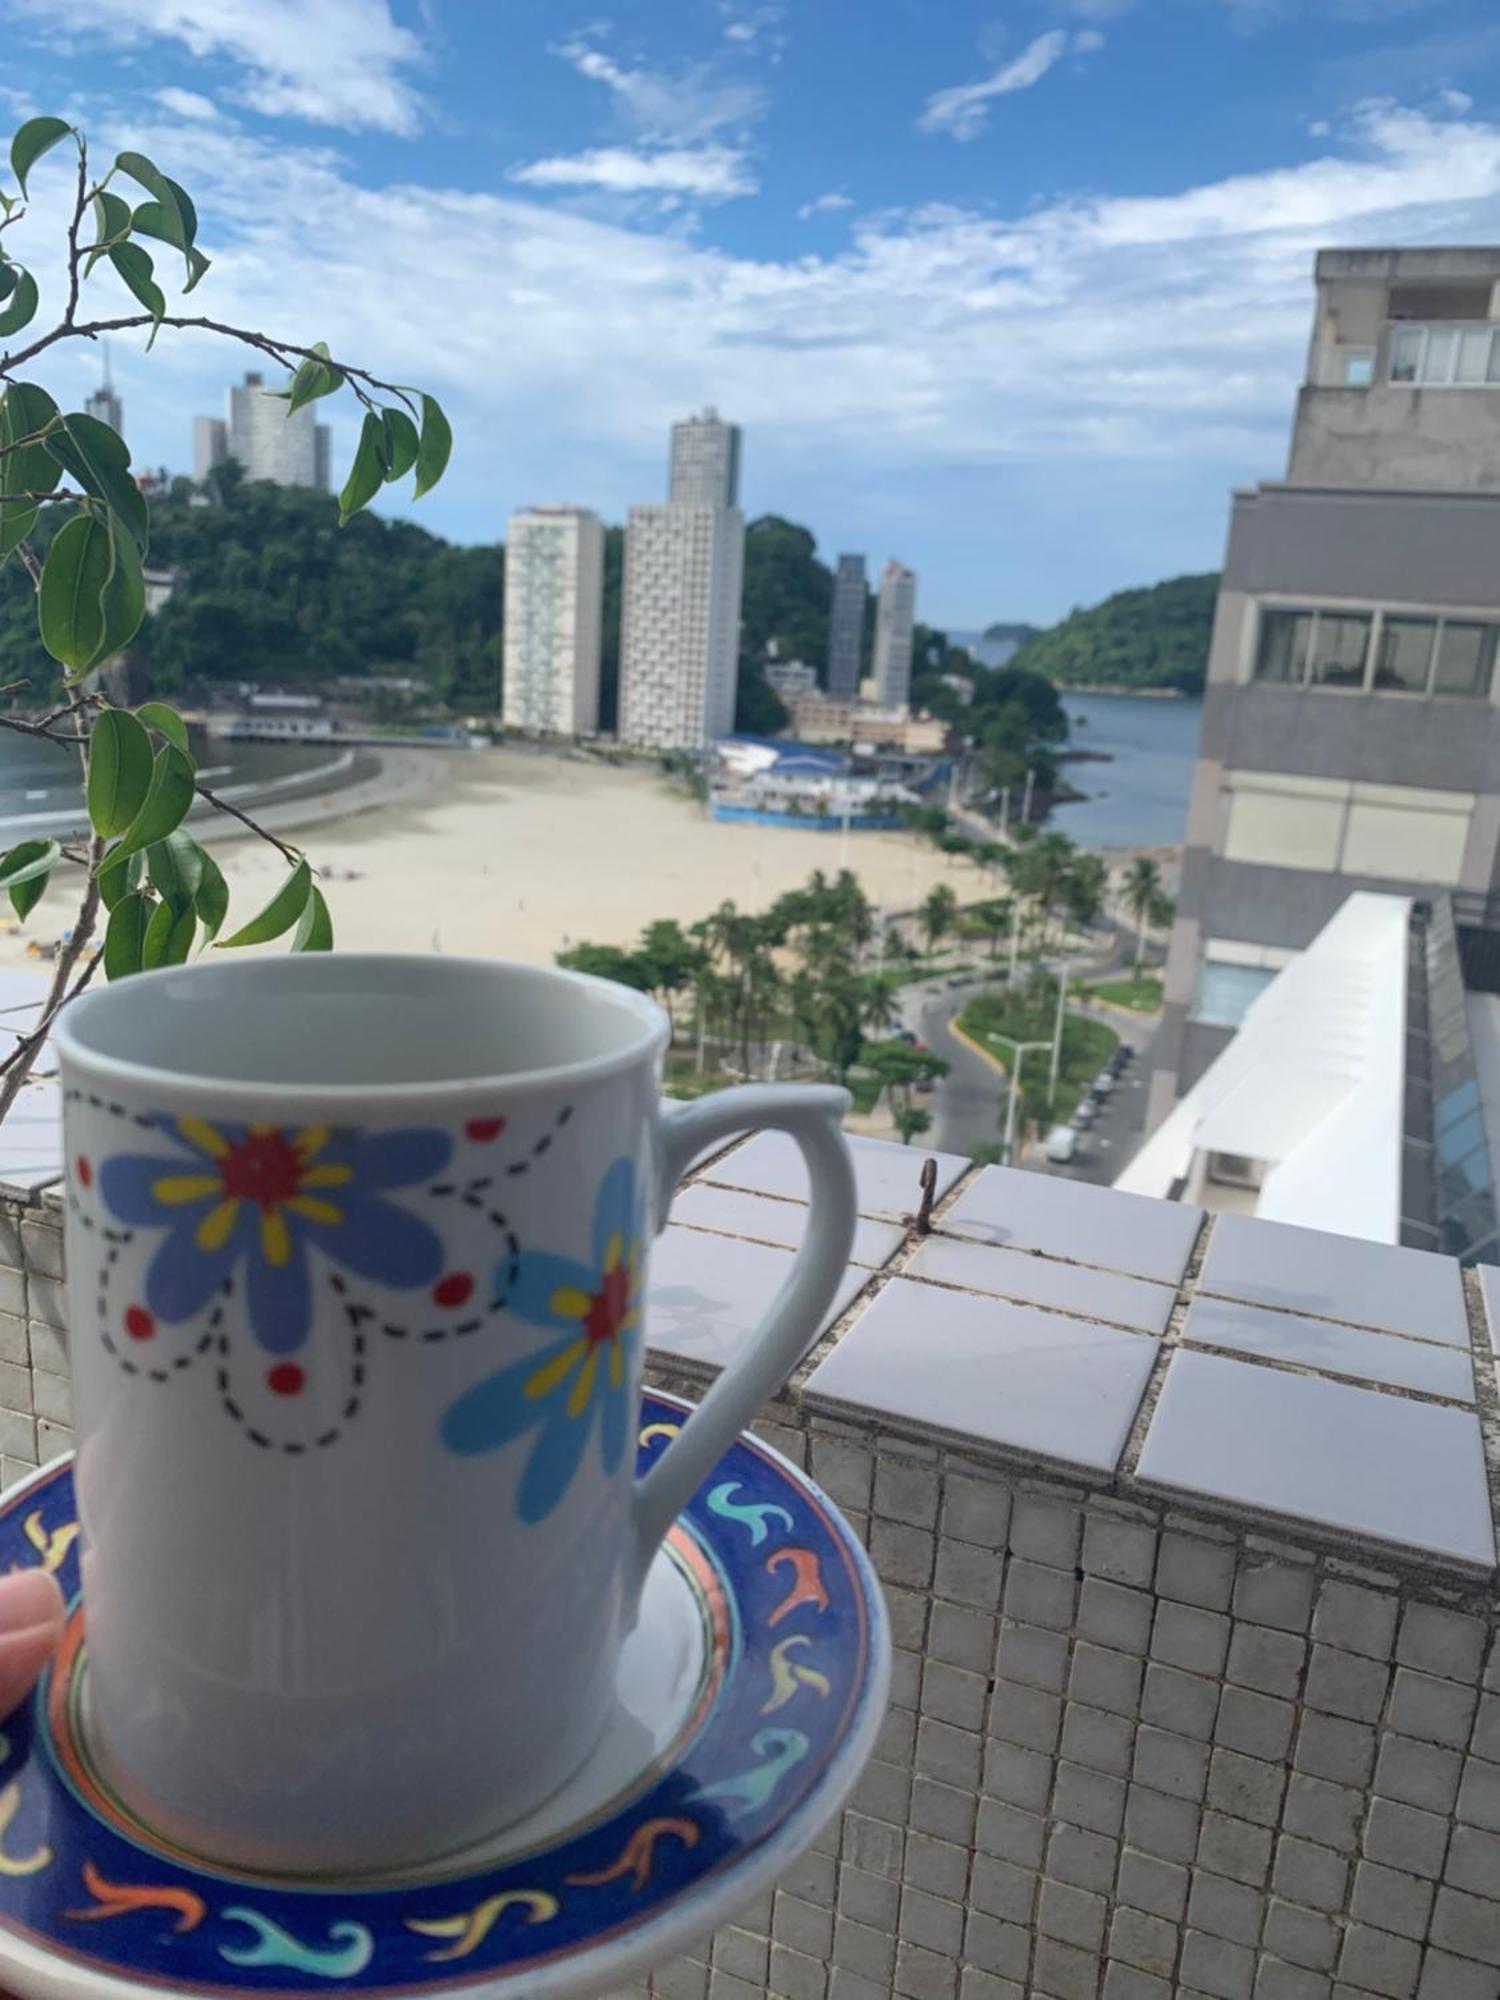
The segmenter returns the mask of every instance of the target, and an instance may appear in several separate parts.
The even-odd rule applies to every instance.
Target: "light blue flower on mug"
[[[543,1521],[560,1503],[585,1454],[597,1409],[604,1473],[617,1472],[630,1430],[630,1341],[639,1338],[642,1268],[641,1229],[631,1160],[621,1157],[606,1171],[595,1202],[589,1265],[547,1252],[521,1251],[507,1291],[504,1272],[497,1281],[510,1310],[536,1325],[563,1329],[565,1338],[512,1364],[468,1389],[445,1411],[440,1432],[449,1451],[466,1456],[487,1453],[535,1430],[517,1496],[517,1514],[528,1523]]]
[[[99,1165],[100,1195],[116,1219],[136,1229],[165,1231],[147,1270],[145,1297],[150,1312],[169,1324],[187,1319],[207,1305],[236,1267],[243,1267],[248,1314],[255,1338],[268,1353],[291,1354],[304,1345],[313,1319],[309,1248],[362,1278],[399,1289],[431,1283],[444,1268],[443,1241],[431,1226],[385,1197],[390,1191],[426,1182],[447,1167],[452,1140],[442,1131],[417,1129],[367,1133],[349,1128],[248,1126],[188,1117],[158,1122],[179,1151],[110,1157]]]

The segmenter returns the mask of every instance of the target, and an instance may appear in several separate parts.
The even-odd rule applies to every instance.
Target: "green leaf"
[[[153,700],[140,705],[135,711],[136,718],[148,727],[154,729],[181,750],[185,756],[191,756],[188,728],[180,715],[170,705]]]
[[[114,550],[106,521],[95,515],[80,512],[71,518],[56,535],[45,557],[38,599],[39,632],[45,647],[62,665],[74,671],[86,669],[96,656],[104,637],[105,623],[101,600],[113,568]]]
[[[26,181],[28,173],[37,160],[74,129],[66,122],[56,117],[40,116],[31,119],[22,124],[13,137],[10,150],[10,162],[23,196],[27,194]]]
[[[149,514],[146,502],[130,472],[129,451],[114,429],[84,412],[74,412],[63,416],[59,427],[49,434],[45,448],[92,496],[105,502],[129,529],[143,555],[149,542]]]
[[[20,843],[0,858],[0,887],[6,888],[18,917],[23,921],[44,892],[52,869],[60,857],[60,846],[56,840],[30,839]]]
[[[145,853],[151,884],[164,901],[179,911],[195,902],[202,879],[202,850],[185,828],[179,827],[163,841],[154,844]]]
[[[166,838],[185,818],[194,798],[194,775],[192,763],[174,744],[166,743],[155,754],[150,788],[139,812],[107,859],[113,862]]]
[[[138,853],[115,860],[113,855],[101,865],[97,876],[101,897],[107,910],[113,911],[125,896],[138,890],[144,867],[144,856]]]
[[[294,374],[288,394],[288,416],[308,403],[337,391],[345,380],[343,372],[331,364],[326,343],[314,343],[313,352],[323,358],[304,360]]]
[[[57,417],[56,405],[46,391],[32,384],[16,381],[0,398],[0,445],[11,447],[0,456],[0,562],[4,561],[33,528],[39,511],[34,503],[4,497],[21,493],[52,491],[56,484],[56,465],[41,443],[19,446],[17,440],[35,436]]]
[[[29,534],[37,519],[38,508],[22,503],[0,503],[0,565],[4,562],[13,551]]]
[[[100,258],[110,248],[125,241],[131,232],[132,218],[129,204],[120,197],[104,189],[93,194],[92,200],[95,222],[96,242],[91,248],[84,272],[86,278]]]
[[[208,940],[212,940],[217,934],[227,914],[229,899],[229,891],[225,878],[210,854],[201,848],[201,876],[195,900],[195,908]]]
[[[415,463],[419,449],[419,439],[416,427],[412,420],[404,411],[394,408],[386,408],[381,413],[384,432],[387,466],[385,481],[389,483],[403,476]]]
[[[339,497],[340,524],[343,525],[365,506],[378,490],[385,476],[385,431],[379,415],[368,411],[364,418],[356,455],[345,485]]]
[[[5,260],[3,252],[0,252],[0,300],[7,299],[15,289],[19,279],[21,268]]]
[[[180,186],[160,171],[147,156],[131,151],[118,154],[115,164],[117,170],[127,175],[154,197],[154,203],[141,205],[152,213],[142,222],[140,208],[136,211],[134,226],[185,251],[195,238],[197,219],[192,204]]]
[[[148,970],[185,963],[190,952],[196,929],[196,916],[191,904],[178,910],[164,901],[156,906],[146,927],[142,942],[141,969]]]
[[[211,260],[202,253],[194,246],[189,246],[187,253],[187,262],[189,274],[188,280],[183,289],[185,295],[193,291],[199,280],[210,267]]]
[[[17,275],[10,304],[0,311],[0,338],[8,337],[24,328],[34,316],[39,302],[38,287],[30,272],[18,266],[11,266]]]
[[[295,952],[311,952],[332,951],[334,942],[332,922],[326,901],[315,884],[311,889],[307,904],[299,923],[291,948]]]
[[[123,709],[108,706],[97,716],[90,735],[87,789],[88,814],[95,832],[109,840],[123,834],[138,814],[146,798],[153,772],[153,752],[147,731],[136,717]]]
[[[133,891],[119,900],[112,909],[106,930],[103,955],[106,978],[112,980],[141,971],[144,941],[154,906],[146,896]]]
[[[89,664],[91,668],[121,651],[135,635],[145,615],[145,584],[140,555],[131,533],[121,525],[118,516],[110,513],[109,526],[114,562],[101,598],[104,627],[98,650]]]
[[[221,941],[219,948],[233,948],[266,942],[281,935],[299,920],[308,904],[313,885],[309,864],[303,859],[298,862],[285,882],[260,913],[231,937]]]
[[[153,327],[147,345],[147,352],[153,344],[166,308],[166,298],[154,279],[154,265],[148,253],[132,242],[120,242],[108,251],[109,260],[135,298],[153,317]]]
[[[420,398],[423,414],[416,468],[414,498],[419,499],[439,482],[448,464],[452,443],[451,429],[441,408],[433,398],[423,393]]]

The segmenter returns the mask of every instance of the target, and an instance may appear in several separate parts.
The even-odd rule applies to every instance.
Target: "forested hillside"
[[[1129,689],[1170,689],[1197,693],[1203,688],[1219,576],[1217,572],[1177,577],[1149,587],[1119,592],[1093,607],[1075,610],[1058,624],[1029,638],[1013,656],[1012,664],[1033,669],[1060,684],[1088,684]]]

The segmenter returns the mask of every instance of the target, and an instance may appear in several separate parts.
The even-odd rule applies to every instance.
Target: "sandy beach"
[[[463,753],[419,750],[382,751],[382,775],[344,793],[267,807],[264,822],[305,850],[322,880],[343,949],[439,950],[547,962],[570,941],[630,945],[653,918],[697,921],[727,898],[750,910],[764,907],[819,868],[833,874],[841,864],[842,835],[720,823],[654,772],[502,747]],[[941,880],[967,902],[990,892],[991,876],[905,833],[851,834],[848,861],[873,901],[890,909],[910,908]],[[231,923],[244,920],[272,894],[285,866],[269,845],[250,837],[224,838],[224,822],[194,815],[193,831],[212,846],[231,887]],[[56,938],[70,913],[60,878],[24,928],[0,933],[0,964],[25,964],[27,939]]]

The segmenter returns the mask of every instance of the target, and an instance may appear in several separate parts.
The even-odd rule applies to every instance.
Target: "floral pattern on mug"
[[[165,1230],[147,1271],[146,1304],[165,1323],[184,1321],[206,1306],[237,1266],[243,1266],[250,1327],[263,1349],[279,1355],[297,1351],[307,1339],[313,1317],[309,1249],[359,1277],[394,1289],[430,1284],[443,1269],[444,1247],[436,1231],[385,1195],[429,1180],[449,1162],[453,1142],[441,1131],[414,1129],[369,1133],[346,1127],[308,1126],[299,1129],[162,1117],[158,1126],[181,1149],[172,1155],[121,1155],[103,1160],[98,1171],[100,1194],[117,1220],[134,1228]]]
[[[480,1381],[448,1407],[440,1430],[447,1449],[464,1457],[486,1453],[536,1430],[517,1494],[517,1513],[527,1523],[541,1522],[560,1504],[584,1456],[597,1407],[604,1469],[609,1476],[619,1468],[630,1429],[630,1341],[640,1330],[642,1233],[631,1160],[617,1159],[605,1174],[595,1202],[589,1266],[548,1252],[521,1251],[505,1298],[509,1310],[539,1326],[564,1329],[564,1338]]]

